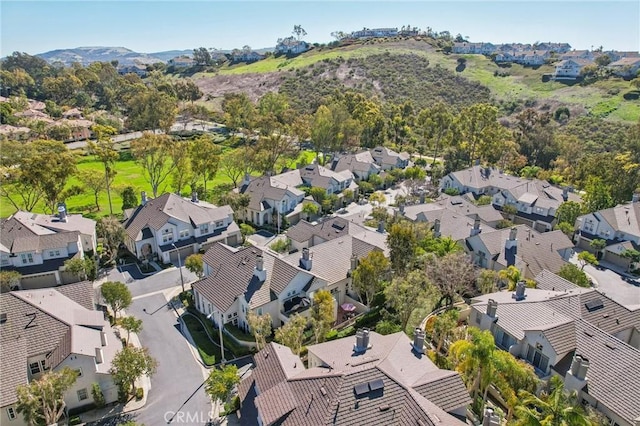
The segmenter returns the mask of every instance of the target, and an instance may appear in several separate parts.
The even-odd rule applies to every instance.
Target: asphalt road
[[[142,345],[148,348],[151,354],[158,362],[157,373],[151,377],[151,389],[148,395],[147,404],[140,410],[135,413],[135,422],[147,425],[156,425],[172,423],[182,425],[206,425],[211,415],[211,404],[202,386],[207,373],[195,359],[190,349],[190,345],[181,333],[179,323],[173,310],[167,306],[164,294],[158,293],[136,299],[126,312],[143,320],[143,329],[139,335]]]
[[[180,271],[176,268],[169,268],[140,280],[135,280],[127,284],[134,298],[144,295],[164,290],[181,285]],[[196,280],[197,276],[189,271],[183,266],[182,271],[184,282],[187,288],[189,288],[188,283]],[[119,278],[120,281],[127,282],[121,278]]]

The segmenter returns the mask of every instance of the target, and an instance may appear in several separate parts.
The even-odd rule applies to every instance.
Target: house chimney
[[[490,176],[491,172],[491,168],[489,167],[485,167],[484,171],[485,173],[485,177],[488,179]]]
[[[572,360],[571,366],[570,369],[571,374],[575,377],[577,377],[579,372],[580,366],[582,362],[582,357],[579,355],[575,355]]]
[[[518,281],[516,285],[516,290],[514,294],[512,296],[516,301],[520,301],[525,299],[526,297],[525,291],[526,287],[526,282],[524,281]]]
[[[102,331],[101,331],[100,335],[101,339],[101,345],[104,346],[102,347],[107,346],[107,336],[106,332]]]
[[[65,203],[58,203],[57,211],[58,211],[59,220],[66,223],[67,221],[67,212]]]
[[[635,203],[640,201],[640,193],[634,193],[632,196],[632,203]]]
[[[421,328],[417,327],[414,331],[413,350],[419,354],[423,354],[424,352],[424,348],[425,332]]]
[[[578,370],[578,373],[577,378],[581,380],[586,380],[587,378],[588,369],[589,365],[589,361],[587,359],[583,358]]]
[[[95,360],[96,364],[100,364],[103,363],[104,357],[102,348],[95,348]]]
[[[312,266],[312,258],[311,256],[308,248],[303,248],[302,251],[302,256],[300,259],[300,267],[308,271],[311,270]]]
[[[473,227],[470,231],[470,236],[472,237],[481,233],[480,223],[481,225],[480,219],[477,215],[474,221]]]
[[[142,191],[141,194],[141,205],[144,206],[145,206],[148,200],[147,197],[146,191]]]
[[[264,260],[262,255],[257,255],[256,258],[256,265],[254,271],[254,276],[256,276],[263,283],[266,279],[266,271],[264,268]]]
[[[441,224],[441,223],[440,219],[435,219],[433,230],[434,237],[437,238],[441,236],[440,228]]]
[[[370,348],[369,339],[369,330],[365,328],[364,330],[363,328],[363,347],[366,349]]]
[[[487,304],[486,313],[489,317],[494,318],[496,317],[498,302],[493,299],[489,299]]]
[[[421,192],[419,196],[419,200],[420,204],[424,204],[426,200],[426,196],[424,192]]]
[[[197,203],[199,202],[198,197],[198,193],[195,191],[193,191],[191,195],[191,200],[193,203]]]
[[[357,268],[358,264],[358,258],[355,254],[351,256],[350,263],[350,269],[352,272]]]
[[[579,355],[576,354],[573,358],[570,369],[565,376],[565,388],[568,392],[575,391],[579,394],[585,386],[587,382],[587,373],[589,364],[588,360]]]
[[[386,232],[385,231],[385,222],[382,220],[381,219],[378,223],[378,225],[377,232],[382,233]]]
[[[564,186],[562,194],[563,201],[568,201],[568,188]]]
[[[495,414],[493,409],[486,406],[483,413],[482,426],[499,426],[501,423],[499,416]]]

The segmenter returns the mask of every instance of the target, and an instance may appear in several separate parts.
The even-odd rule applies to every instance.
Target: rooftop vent
[[[384,405],[379,406],[379,411],[382,412],[387,411],[391,408],[390,407],[388,404],[384,404]]]
[[[7,314],[5,313],[0,313],[0,324],[2,324],[6,322],[7,320]]]
[[[604,305],[601,299],[597,298],[586,303],[585,304],[586,309],[590,312],[592,312],[603,308],[605,306]]]

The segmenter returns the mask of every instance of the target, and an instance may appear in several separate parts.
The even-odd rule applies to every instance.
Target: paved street
[[[183,425],[205,425],[210,418],[211,404],[201,385],[206,377],[206,370],[195,360],[189,344],[183,336],[174,311],[166,305],[167,300],[163,294],[158,293],[135,299],[127,313],[143,320],[143,329],[139,336],[142,345],[148,348],[159,364],[156,374],[151,378],[151,388],[146,406],[135,413],[136,422],[147,425],[167,424],[173,416],[172,423]]]
[[[180,273],[178,268],[169,268],[140,280],[129,281],[130,276],[128,272],[119,272],[116,268],[110,271],[107,280],[126,282],[134,298],[144,295],[164,290],[173,287],[180,286],[181,282]],[[183,266],[182,271],[185,284],[189,283],[196,280],[197,276],[189,271]],[[187,289],[191,287],[186,285]]]

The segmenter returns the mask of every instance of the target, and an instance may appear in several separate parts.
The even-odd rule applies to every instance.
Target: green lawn
[[[210,366],[215,365],[216,360],[221,360],[221,355],[220,348],[211,341],[206,334],[202,325],[197,319],[189,315],[185,315],[182,319],[189,331],[197,347],[197,349],[205,365]]]
[[[132,160],[116,161],[115,166],[116,174],[112,189],[112,202],[114,214],[122,213],[122,200],[120,193],[125,186],[133,186],[139,199],[141,191],[146,191],[149,197],[153,197],[150,184],[146,180],[144,170]],[[72,213],[80,213],[88,217],[98,218],[109,214],[108,198],[106,192],[101,192],[98,199],[101,210],[96,210],[94,195],[90,193],[85,193],[71,197],[66,200],[68,211]],[[79,155],[77,162],[78,170],[88,170],[101,175],[105,174],[103,165],[92,156],[85,156]],[[315,155],[312,151],[302,151],[297,159],[289,161],[287,166],[293,168],[297,163],[302,161],[311,162]],[[221,172],[206,184],[208,189],[220,184],[230,184],[231,180]],[[0,217],[7,217],[15,212],[15,208],[3,198],[0,202]],[[171,185],[171,177],[160,187],[159,194],[172,190]],[[80,180],[74,176],[67,183],[67,187],[81,184]],[[44,205],[41,201],[35,208],[34,212],[45,212]],[[183,193],[184,197],[189,195],[188,187]]]

